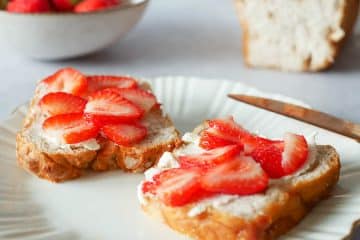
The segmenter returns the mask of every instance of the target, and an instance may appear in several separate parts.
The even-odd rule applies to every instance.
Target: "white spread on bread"
[[[52,152],[56,152],[57,150],[66,151],[70,151],[74,149],[83,148],[88,150],[92,150],[96,151],[96,150],[100,149],[100,146],[96,140],[97,139],[89,139],[85,141],[74,144],[69,144],[65,143],[61,135],[61,132],[53,132],[51,133],[43,131],[42,124],[45,119],[45,116],[39,116],[40,112],[40,108],[34,108],[32,113],[36,118],[36,122],[28,129],[29,133],[29,137],[32,137],[33,142],[41,146],[46,144],[46,149]]]
[[[282,197],[286,197],[281,190],[283,184],[300,175],[307,172],[315,160],[317,152],[316,152],[314,136],[313,136],[308,139],[309,147],[309,155],[305,164],[297,171],[293,175],[288,175],[278,179],[271,179],[269,186],[266,192],[247,196],[229,195],[220,194],[194,203],[188,213],[188,217],[193,217],[198,215],[205,211],[208,207],[212,207],[226,213],[236,216],[242,216],[251,217],[255,214],[261,213],[261,211],[266,205],[268,201],[280,201]],[[186,144],[172,153],[168,152],[165,152],[155,167],[148,169],[145,173],[145,181],[152,181],[153,176],[167,169],[180,167],[176,159],[179,155],[187,155],[200,153],[204,151],[203,149],[199,147],[199,136],[194,133],[186,133],[182,139]],[[154,197],[150,194],[144,194],[141,189],[142,187],[142,182],[138,188],[138,197],[141,204],[146,205],[146,197]]]

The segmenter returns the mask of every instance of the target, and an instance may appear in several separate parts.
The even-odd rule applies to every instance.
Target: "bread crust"
[[[80,177],[82,173],[80,169],[73,166],[65,161],[61,164],[57,163],[52,157],[43,152],[32,142],[28,140],[25,136],[18,132],[16,139],[16,149],[17,161],[18,165],[22,167],[29,172],[34,174],[41,178],[49,180],[53,182],[59,182]]]
[[[154,165],[161,156],[163,152],[172,150],[181,144],[181,141],[178,132],[176,131],[177,137],[170,141],[140,149],[136,147],[126,147],[120,146],[108,140],[104,139],[100,139],[100,149],[96,151],[90,150],[84,150],[71,153],[60,152],[58,153],[50,153],[42,151],[25,133],[26,129],[23,130],[17,134],[16,145],[18,164],[25,169],[41,178],[54,182],[61,182],[79,177],[83,174],[85,169],[91,169],[97,171],[106,171],[118,168],[130,172],[141,172]],[[165,121],[172,124],[168,117],[163,117],[158,113],[161,118]],[[130,158],[134,163],[130,166],[125,162]]]
[[[318,68],[312,69],[306,68],[306,69],[302,71],[319,71],[326,70],[332,67],[335,62],[335,59],[340,55],[341,49],[351,34],[353,29],[355,25],[359,10],[360,0],[346,0],[345,2],[345,6],[343,12],[340,25],[343,30],[344,30],[345,34],[345,36],[339,41],[335,42],[330,39],[327,40],[331,43],[333,51],[332,50],[333,55],[332,57],[333,61],[324,61],[323,65],[316,67]]]
[[[333,60],[325,59],[321,65],[311,66],[311,59],[305,59],[301,68],[296,70],[292,69],[284,69],[280,66],[276,65],[259,66],[255,64],[251,63],[249,49],[250,39],[249,35],[248,24],[246,20],[242,15],[242,0],[234,0],[237,10],[242,31],[242,49],[245,65],[249,67],[264,67],[277,70],[292,71],[304,71],[313,72],[322,71],[328,69],[333,66],[335,60],[341,52],[342,47],[346,41],[346,39],[350,36],[357,19],[358,11],[360,3],[360,0],[345,0],[345,4],[342,13],[342,17],[340,21],[340,27],[345,31],[345,36],[339,41],[332,41],[329,37],[328,40],[332,47],[331,56],[328,58]]]
[[[39,87],[35,93],[34,97],[30,103],[29,110],[29,114],[25,117],[22,130],[17,134],[16,141],[16,152],[18,165],[22,167],[29,172],[34,174],[41,178],[54,182],[62,182],[68,180],[77,178],[84,174],[86,170],[105,171],[120,169],[130,172],[142,172],[154,165],[161,156],[163,152],[172,150],[181,144],[179,133],[175,128],[173,134],[173,138],[165,142],[143,146],[135,145],[130,147],[120,146],[111,141],[101,137],[97,139],[100,146],[99,150],[90,150],[83,148],[70,151],[63,151],[49,152],[42,149],[28,136],[27,131],[37,120],[32,112],[37,106],[39,100],[40,92]],[[168,116],[164,116],[161,108],[154,108],[146,115],[151,115],[164,125],[169,127],[174,125]],[[146,90],[150,90],[150,86],[146,83],[141,83],[140,87]]]
[[[154,198],[146,197],[147,204],[142,205],[143,210],[149,214],[161,220],[175,230],[199,240],[268,240],[275,239],[279,236],[287,232],[301,221],[317,202],[327,197],[333,187],[337,182],[339,177],[340,165],[339,157],[334,148],[330,146],[317,146],[318,152],[318,157],[324,156],[328,156],[330,165],[329,169],[321,175],[314,178],[310,181],[302,180],[294,182],[292,185],[284,190],[284,197],[265,208],[263,212],[255,217],[248,219],[227,214],[209,206],[203,213],[194,217],[189,217],[188,212],[194,206],[191,204],[181,207],[172,208],[163,204]]]

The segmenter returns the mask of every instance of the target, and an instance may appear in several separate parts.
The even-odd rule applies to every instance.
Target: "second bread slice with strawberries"
[[[287,132],[282,140],[274,140],[255,135],[245,130],[231,118],[208,120],[193,131],[183,136],[184,145],[172,152],[164,153],[157,165],[145,172],[145,179],[138,187],[138,197],[144,211],[150,215],[160,219],[173,229],[195,239],[218,240],[237,240],[241,239],[258,240],[268,240],[275,239],[288,231],[301,221],[311,209],[315,205],[321,200],[326,198],[339,179],[340,167],[339,157],[334,147],[323,145],[309,144],[303,136]]]

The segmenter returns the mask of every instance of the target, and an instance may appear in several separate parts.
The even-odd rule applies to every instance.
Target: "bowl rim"
[[[147,5],[148,4],[150,0],[141,0],[140,2],[136,3],[131,3],[123,4],[125,5],[120,4],[117,6],[101,10],[89,12],[76,13],[74,12],[54,12],[34,13],[27,13],[9,12],[5,10],[1,9],[0,8],[0,13],[17,16],[47,16],[45,17],[54,16],[81,16],[96,15],[105,13],[109,12],[113,12],[117,11],[126,10],[131,8],[135,8],[143,5]]]

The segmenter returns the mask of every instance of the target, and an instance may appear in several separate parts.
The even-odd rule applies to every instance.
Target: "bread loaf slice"
[[[340,165],[339,156],[333,147],[325,145],[311,145],[311,156],[303,169],[295,174],[278,179],[271,180],[268,189],[264,193],[247,196],[241,196],[221,195],[213,197],[179,207],[171,207],[164,204],[151,194],[142,194],[142,185],[139,186],[139,200],[144,211],[150,215],[162,221],[173,229],[195,239],[204,240],[271,240],[287,232],[299,223],[318,202],[327,197],[339,179]],[[160,168],[171,168],[170,164],[163,164],[161,159],[159,163]],[[173,156],[178,151],[184,151],[189,146],[185,145],[174,151]],[[151,171],[157,171],[156,166],[144,175],[151,175]],[[198,133],[204,127],[199,127],[194,133]]]
[[[105,171],[119,168],[125,171],[134,172],[141,172],[153,165],[165,151],[170,151],[181,143],[178,132],[174,126],[170,118],[159,108],[154,108],[147,113],[141,121],[143,125],[147,127],[148,131],[147,137],[139,143],[129,147],[120,146],[109,140],[99,137],[98,139],[78,144],[72,144],[60,145],[49,141],[49,139],[43,137],[41,126],[43,120],[39,116],[38,103],[42,95],[40,86],[38,87],[34,97],[31,101],[28,114],[25,119],[23,129],[17,134],[16,143],[16,149],[18,164],[28,171],[42,178],[55,182],[59,182],[80,177],[86,170]],[[140,87],[143,89],[150,90],[149,84],[141,82]]]
[[[339,53],[344,40],[349,36],[356,21],[359,5],[359,0],[305,0],[301,1],[293,0],[235,0],[243,33],[243,53],[245,61],[248,66],[257,67],[273,68],[288,71],[317,71],[325,69],[331,66],[334,62]]]

